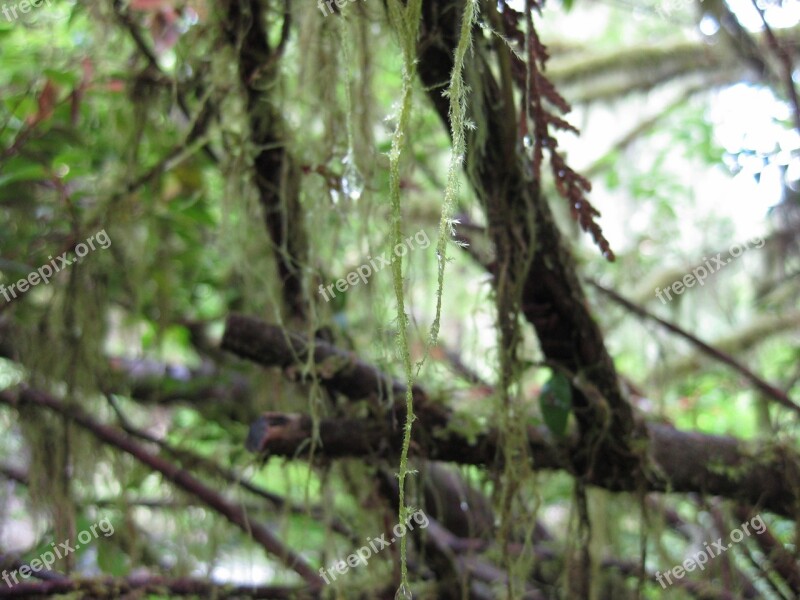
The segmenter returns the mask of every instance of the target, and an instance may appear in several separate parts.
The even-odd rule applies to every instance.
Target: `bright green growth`
[[[554,373],[550,380],[543,387],[539,399],[541,412],[546,425],[554,435],[561,437],[565,434],[568,418],[572,408],[571,386],[568,378],[563,373]]]

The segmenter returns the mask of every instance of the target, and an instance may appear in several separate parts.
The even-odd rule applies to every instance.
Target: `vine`
[[[413,84],[416,74],[416,43],[421,15],[421,0],[409,0],[405,8],[400,0],[391,0],[388,4],[389,18],[398,33],[403,57],[402,90],[398,121],[392,137],[391,149],[389,153],[390,197],[392,212],[392,239],[395,246],[403,243],[400,197],[400,160],[405,144],[405,135],[411,112]],[[399,522],[405,522],[408,511],[405,505],[405,480],[408,473],[408,458],[414,414],[413,409],[413,376],[407,331],[409,321],[405,311],[402,271],[402,258],[398,256],[391,263],[397,307],[398,344],[400,348],[406,380],[406,415],[398,476],[399,510]],[[401,582],[396,594],[397,599],[411,598],[407,569],[407,539],[404,535],[400,540]]]

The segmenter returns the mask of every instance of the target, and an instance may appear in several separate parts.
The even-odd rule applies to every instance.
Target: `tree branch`
[[[279,73],[277,57],[282,53],[289,30],[288,12],[284,14],[282,39],[276,50],[270,48],[265,27],[265,4],[256,0],[227,0],[222,3],[224,36],[236,55],[239,80],[244,91],[250,130],[250,141],[258,150],[253,162],[254,179],[264,213],[265,223],[273,248],[284,301],[289,314],[296,322],[301,322],[307,317],[308,307],[303,278],[303,270],[308,250],[304,216],[299,195],[299,169],[284,140],[282,116],[272,108],[273,102],[266,90],[272,90]]]
[[[321,581],[316,571],[298,554],[288,548],[265,526],[250,519],[242,507],[229,501],[184,470],[153,454],[115,429],[97,422],[77,407],[68,407],[55,398],[43,392],[30,389],[24,389],[17,394],[7,390],[0,392],[0,402],[13,406],[29,404],[48,409],[61,415],[92,433],[97,438],[112,446],[129,454],[136,459],[161,474],[168,480],[186,492],[200,499],[208,506],[219,513],[250,536],[270,554],[278,558],[284,565],[298,573],[311,587],[321,586]]]
[[[574,468],[579,475],[597,468],[612,480],[621,474],[641,473],[641,458],[633,448],[644,432],[634,421],[632,409],[621,392],[614,364],[604,345],[602,333],[588,309],[588,304],[577,277],[575,263],[536,180],[532,179],[527,158],[515,149],[520,146],[517,139],[506,139],[509,124],[517,121],[514,106],[507,105],[482,44],[475,44],[472,62],[465,72],[469,89],[474,90],[469,99],[470,120],[478,125],[477,130],[468,132],[466,172],[487,216],[488,231],[497,255],[493,270],[495,290],[521,290],[521,297],[510,299],[534,328],[546,359],[569,372],[585,377],[600,393],[588,395],[578,386],[573,387],[573,411],[584,436],[583,453]],[[450,130],[448,99],[444,96],[453,66],[453,50],[456,46],[461,0],[424,4],[421,40],[418,45],[419,73],[430,99],[446,128]],[[510,305],[500,311],[513,310]]]
[[[732,437],[683,432],[665,424],[646,424],[648,465],[646,482],[633,472],[597,470],[586,474],[586,483],[614,491],[636,491],[677,492],[698,492],[734,499],[752,506],[760,506],[779,514],[795,518],[800,494],[800,457],[794,449],[775,444],[765,452]],[[429,401],[424,390],[415,386],[415,411],[419,424],[414,430],[412,449],[417,456],[462,464],[497,466],[502,459],[499,445],[500,433],[495,427],[472,435],[460,432],[458,415],[452,415],[442,407]],[[390,418],[372,419],[322,419],[319,424],[319,444],[314,453],[325,458],[368,457],[396,459],[400,452],[402,432]],[[264,366],[305,366],[309,346],[301,336],[234,314],[228,320],[223,346]],[[310,450],[312,437],[312,418],[305,414],[268,412],[252,425],[248,444],[252,450],[268,454],[296,458]],[[315,341],[314,362],[338,355],[350,356],[349,367],[321,382],[354,399],[378,394],[392,380],[375,368],[327,344]],[[574,435],[559,446],[545,428],[527,427],[528,445],[534,469],[575,471],[585,453],[584,440]],[[393,414],[402,414],[404,404],[400,393]],[[363,373],[368,379],[361,379],[357,373]]]

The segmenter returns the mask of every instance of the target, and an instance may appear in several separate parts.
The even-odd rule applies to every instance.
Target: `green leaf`
[[[0,177],[0,188],[15,182],[40,180],[45,178],[47,174],[45,170],[41,165],[28,163],[24,163],[17,161],[9,161]]]
[[[569,415],[572,409],[572,401],[571,386],[568,378],[560,373],[555,373],[543,387],[539,399],[541,412],[545,423],[552,433],[560,438],[565,433]]]
[[[60,69],[45,68],[43,72],[47,77],[60,86],[71,88],[74,88],[80,82],[80,73],[69,71],[64,71]]]

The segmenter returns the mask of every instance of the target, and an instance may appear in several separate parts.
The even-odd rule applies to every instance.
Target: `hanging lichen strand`
[[[403,243],[400,197],[400,160],[405,143],[404,134],[410,118],[413,88],[416,71],[416,44],[421,16],[421,0],[409,0],[405,7],[400,0],[389,0],[388,5],[389,17],[396,32],[401,46],[403,59],[402,86],[400,107],[389,156],[390,168],[390,197],[392,212],[392,242],[395,246]],[[413,375],[407,334],[408,318],[405,312],[401,258],[398,256],[392,263],[393,282],[397,305],[398,344],[402,357],[406,383],[406,416],[398,476],[399,508],[399,522],[404,523],[408,515],[405,505],[405,480],[408,473],[408,454],[414,417],[413,406]],[[407,540],[404,535],[400,540],[401,581],[396,594],[397,599],[411,598],[407,569]]]
[[[467,100],[467,89],[463,77],[464,62],[467,52],[472,48],[472,28],[477,16],[476,0],[467,0],[462,17],[460,35],[454,58],[454,64],[448,89],[443,94],[449,98],[449,118],[451,126],[452,146],[446,187],[439,225],[437,249],[438,265],[438,282],[436,296],[436,310],[430,333],[428,348],[433,347],[437,340],[439,331],[447,245],[450,236],[456,236],[452,217],[453,209],[459,188],[459,176],[464,160],[466,149],[465,128],[475,129],[475,123],[466,120]]]

